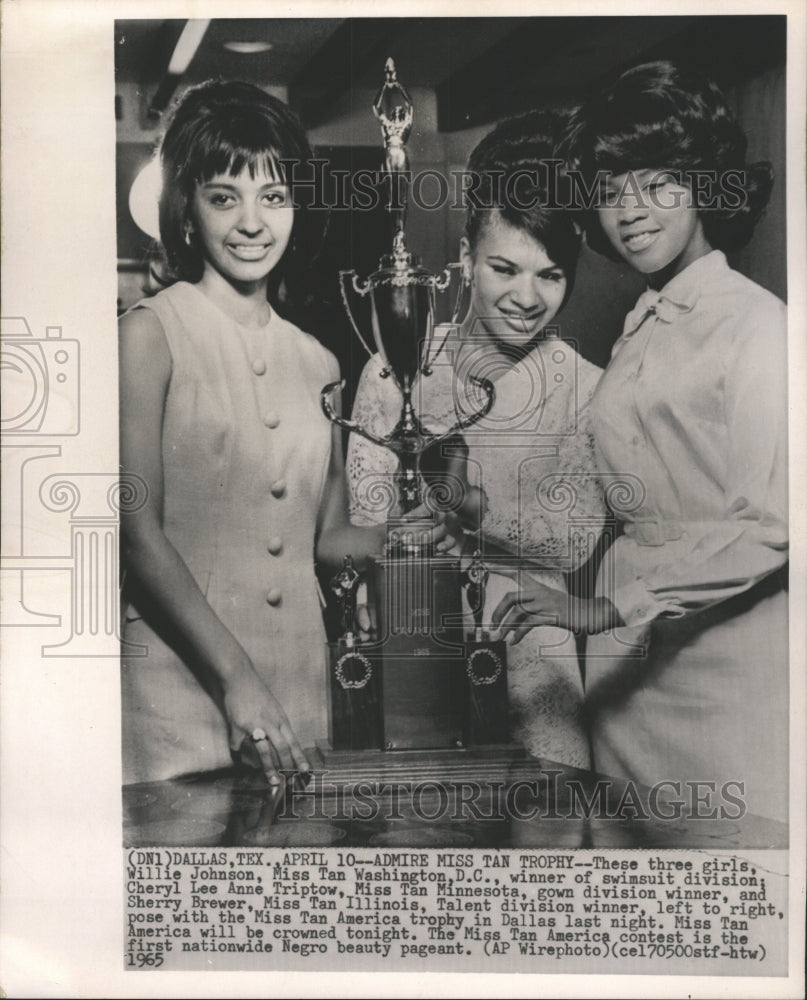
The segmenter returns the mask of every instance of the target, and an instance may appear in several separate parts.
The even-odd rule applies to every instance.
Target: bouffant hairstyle
[[[705,235],[712,247],[730,252],[747,244],[769,198],[774,176],[770,163],[746,164],[747,139],[721,90],[704,75],[663,60],[634,67],[572,114],[567,135],[560,148],[570,169],[578,171],[589,193],[599,173],[605,171],[617,176],[630,171],[652,168],[671,172],[696,192]],[[597,211],[587,205],[580,216],[590,246],[609,257],[617,256],[598,223]]]
[[[580,245],[580,236],[572,214],[564,209],[564,193],[559,189],[565,180],[558,169],[560,162],[554,153],[564,120],[560,115],[548,111],[536,110],[503,121],[482,139],[470,155],[466,172],[470,180],[465,195],[466,216],[465,231],[472,254],[486,226],[496,217],[528,235],[544,247],[548,255],[564,272],[567,282],[564,305],[573,288]]]
[[[294,181],[308,176],[313,155],[301,124],[295,113],[284,103],[254,85],[243,82],[214,80],[189,88],[177,101],[160,146],[162,187],[159,204],[160,237],[170,269],[176,277],[192,282],[200,280],[204,265],[203,253],[192,233],[191,204],[196,185],[221,174],[237,175],[247,168],[253,178],[260,170],[287,183],[296,206],[292,235],[287,250],[270,277],[269,297],[274,298],[283,280],[286,294],[295,297],[302,288],[302,277],[318,250],[324,227],[323,213],[310,210],[311,198],[301,199],[295,191]],[[305,186],[308,195],[311,183]]]

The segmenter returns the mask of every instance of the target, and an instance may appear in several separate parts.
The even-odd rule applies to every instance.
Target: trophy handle
[[[369,282],[362,282],[358,277],[355,270],[339,270],[339,287],[343,305],[352,328],[368,355],[372,357],[374,352],[369,347],[354,318],[347,294],[347,282],[350,278],[353,291],[360,295],[366,294],[371,287]]]
[[[328,384],[321,390],[321,407],[328,420],[349,431],[360,435],[373,443],[383,447],[387,445],[386,439],[376,435],[366,430],[355,421],[343,417],[337,413],[331,402],[330,397],[333,392],[344,388],[346,380],[342,379]]]
[[[462,265],[460,261],[450,262],[447,266],[444,273],[448,275],[451,271],[455,271],[460,277],[450,321],[452,325],[456,325],[460,322],[461,309],[464,297],[465,288],[465,284],[462,278]],[[446,282],[446,288],[449,282]]]
[[[450,262],[445,268],[442,273],[433,275],[429,283],[432,306],[432,315],[436,315],[436,293],[443,293],[450,287],[453,273],[461,274],[461,262]],[[433,373],[433,365],[439,357],[445,345],[445,337],[438,345],[436,351],[432,355],[433,341],[433,329],[430,335],[421,370],[423,375],[428,376]],[[458,323],[458,318],[464,290],[463,283],[460,278],[449,325],[456,326]]]
[[[487,397],[483,406],[480,410],[459,420],[448,430],[438,435],[429,443],[430,447],[453,435],[458,431],[469,428],[485,417],[490,411],[495,401],[495,389],[492,382],[488,379],[471,375],[470,380],[477,384],[485,393]]]
[[[449,287],[451,280],[451,270],[461,267],[461,263],[449,263],[440,275],[434,275],[431,282],[432,286],[436,291],[443,292]]]

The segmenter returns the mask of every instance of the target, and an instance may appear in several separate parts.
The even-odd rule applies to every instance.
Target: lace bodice
[[[479,541],[535,567],[570,572],[586,562],[602,530],[605,513],[602,491],[595,471],[594,444],[589,422],[591,398],[601,373],[561,340],[546,338],[524,359],[509,367],[495,382],[496,399],[489,415],[462,434],[468,446],[468,474],[470,482],[484,491],[487,506]],[[377,523],[397,511],[394,476],[399,464],[393,453],[353,434],[347,452],[351,518],[357,524]],[[419,379],[412,398],[423,425],[435,432],[449,429],[460,415],[480,408],[480,391],[452,367],[452,349],[446,347],[431,376]],[[401,395],[392,377],[382,378],[382,363],[376,355],[367,364],[360,380],[352,418],[379,436],[390,432],[400,416]],[[483,358],[479,373],[486,374]]]

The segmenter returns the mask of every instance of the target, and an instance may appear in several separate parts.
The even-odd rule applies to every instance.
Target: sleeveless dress
[[[495,403],[487,417],[461,433],[468,447],[468,474],[471,484],[482,487],[488,504],[479,537],[465,545],[465,555],[477,545],[484,555],[491,544],[514,570],[556,589],[566,590],[564,575],[586,563],[602,531],[605,509],[595,466],[588,406],[601,372],[578,355],[568,343],[548,336],[516,364],[502,359],[486,344],[470,355],[474,370],[495,377]],[[538,627],[507,651],[511,735],[535,756],[581,768],[590,766],[590,749],[583,718],[583,687],[575,638],[567,631],[556,627]],[[414,407],[426,429],[436,432],[450,428],[461,414],[477,411],[483,399],[461,370],[456,372],[452,360],[460,343],[457,329],[446,325],[435,329],[435,344],[442,344],[431,374],[416,381],[413,393]],[[349,443],[347,465],[353,523],[377,523],[389,516],[389,485],[398,467],[394,454],[353,433]],[[382,361],[374,355],[363,370],[351,418],[379,435],[391,431],[400,416],[401,396],[392,378],[381,378]],[[492,571],[488,580],[484,616],[489,628],[493,609],[507,592],[517,588],[516,580]],[[467,624],[473,621],[463,595]]]
[[[618,607],[627,627],[590,637],[587,647],[586,697],[591,717],[595,768],[650,785],[660,782],[680,783],[680,796],[687,798],[686,782],[713,781],[715,792],[700,812],[721,807],[724,786],[752,812],[783,821],[787,816],[788,727],[787,512],[786,309],[782,301],[730,268],[721,251],[713,251],[692,263],[659,292],[647,291],[629,316],[591,405],[602,472],[625,478],[625,489],[613,493],[615,512],[626,528],[603,559],[598,589]]]
[[[165,404],[162,445],[164,476],[164,528],[216,614],[241,644],[287,714],[303,747],[327,733],[324,629],[314,567],[315,526],[330,459],[332,432],[318,402],[321,387],[339,377],[337,361],[312,337],[274,314],[263,329],[245,328],[217,308],[197,287],[182,281],[135,307],[151,309],[163,328],[172,359],[172,373]],[[122,664],[124,782],[159,780],[185,773],[226,767],[232,763],[227,731],[215,684],[205,678],[159,619],[159,609],[149,612],[135,585],[128,587],[123,640],[145,647],[146,656],[126,656]]]

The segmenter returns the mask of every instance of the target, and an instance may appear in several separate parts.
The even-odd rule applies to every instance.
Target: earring
[[[193,231],[191,225],[187,224],[184,231],[184,240],[187,246],[191,246],[192,239],[191,239]]]
[[[470,273],[468,271],[464,271],[463,280],[465,287],[470,287],[472,281]]]

